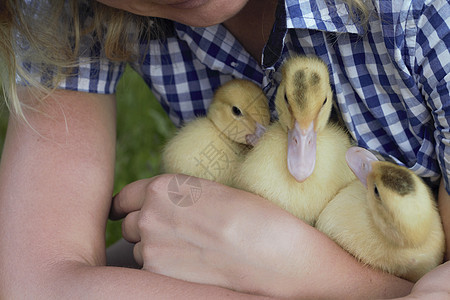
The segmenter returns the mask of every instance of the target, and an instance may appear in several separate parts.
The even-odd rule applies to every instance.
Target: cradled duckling
[[[408,169],[390,162],[380,162],[368,151],[359,147],[354,147],[348,150],[347,159],[350,166],[360,180],[356,180],[338,194],[326,207],[321,214],[316,224],[316,228],[326,234],[348,252],[366,264],[414,282],[441,263],[442,263],[445,249],[443,228],[433,195],[428,187],[418,176]]]
[[[270,121],[270,114],[267,99],[260,88],[255,84],[249,81],[240,79],[234,79],[221,86],[216,92],[208,110],[207,116],[198,118],[190,122],[180,129],[176,135],[169,141],[163,151],[162,162],[165,172],[174,173],[181,173],[216,181],[223,184],[231,185],[236,166],[250,146],[256,143]]]
[[[301,56],[288,59],[282,66],[282,80],[278,88],[275,101],[276,109],[280,119],[271,125],[255,147],[247,154],[236,175],[236,187],[255,193],[275,203],[301,219],[313,225],[319,214],[326,205],[337,193],[342,188],[355,179],[345,160],[346,150],[351,146],[349,138],[344,129],[328,121],[332,108],[333,94],[330,86],[328,69],[324,62],[316,57]]]

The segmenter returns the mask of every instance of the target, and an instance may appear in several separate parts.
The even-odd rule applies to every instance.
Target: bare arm
[[[5,299],[30,298],[36,299],[87,298],[147,298],[160,295],[196,299],[206,295],[240,296],[228,290],[188,283],[143,271],[110,267],[105,267],[104,230],[110,206],[113,180],[115,149],[115,101],[113,96],[93,95],[83,93],[56,91],[45,105],[35,106],[40,112],[28,112],[27,117],[34,130],[26,124],[11,117],[0,166],[0,298]],[[31,100],[30,96],[22,94],[23,99]]]
[[[337,299],[360,299],[389,298],[403,296],[410,292],[412,283],[390,275],[365,267],[326,236],[273,204],[255,195],[205,180],[201,180],[201,195],[199,201],[188,207],[177,206],[168,197],[168,187],[174,176],[180,177],[185,175],[166,174],[161,176],[135,182],[127,186],[116,196],[113,210],[116,218],[128,213],[123,224],[123,236],[130,241],[137,243],[134,250],[137,261],[143,264],[144,269],[180,279],[222,286],[240,291],[279,297],[290,297],[298,299],[332,298]],[[179,191],[189,193],[189,190]]]

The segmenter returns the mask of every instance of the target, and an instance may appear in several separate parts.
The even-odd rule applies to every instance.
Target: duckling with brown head
[[[359,178],[343,190],[328,204],[319,217],[316,226],[319,230],[326,234],[350,253],[366,264],[412,281],[416,281],[426,273],[431,270],[442,262],[445,248],[444,239],[444,233],[434,197],[429,188],[418,176],[408,169],[390,162],[379,161],[368,151],[361,148],[355,147],[350,149],[347,154],[347,159],[351,168]]]

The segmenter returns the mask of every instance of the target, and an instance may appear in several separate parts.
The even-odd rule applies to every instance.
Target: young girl
[[[2,82],[11,112],[0,168],[0,298],[125,298],[173,297],[192,298],[269,296],[304,298],[390,298],[403,296],[437,298],[448,297],[450,266],[447,261],[414,284],[363,266],[324,235],[260,197],[205,180],[199,180],[200,195],[195,204],[182,208],[171,201],[168,186],[173,179],[187,180],[183,175],[167,174],[131,183],[118,194],[111,205],[115,150],[115,86],[127,61],[141,74],[174,122],[179,125],[205,112],[217,87],[233,78],[249,79],[261,86],[272,103],[280,77],[279,68],[286,57],[298,54],[319,56],[328,64],[339,110],[348,129],[359,145],[395,159],[426,179],[438,192],[439,206],[449,243],[450,225],[449,167],[450,141],[449,44],[450,4],[446,1],[399,1],[250,0],[58,1],[7,0],[0,3],[1,30]],[[105,266],[104,229],[109,214],[114,218],[124,217],[123,237],[134,244],[133,255],[144,270]]]

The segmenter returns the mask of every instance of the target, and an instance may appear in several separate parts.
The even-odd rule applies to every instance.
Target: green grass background
[[[127,184],[140,179],[154,176],[161,173],[160,155],[161,149],[165,142],[173,133],[175,128],[147,86],[137,73],[134,72],[131,68],[127,68],[117,87],[117,127],[116,166],[114,190],[114,195],[118,192]],[[121,237],[121,221],[108,221],[106,233],[106,242],[108,246],[117,240]],[[3,147],[4,139],[7,125],[8,113],[4,107],[0,114],[0,147]],[[2,103],[4,99],[0,99]]]

